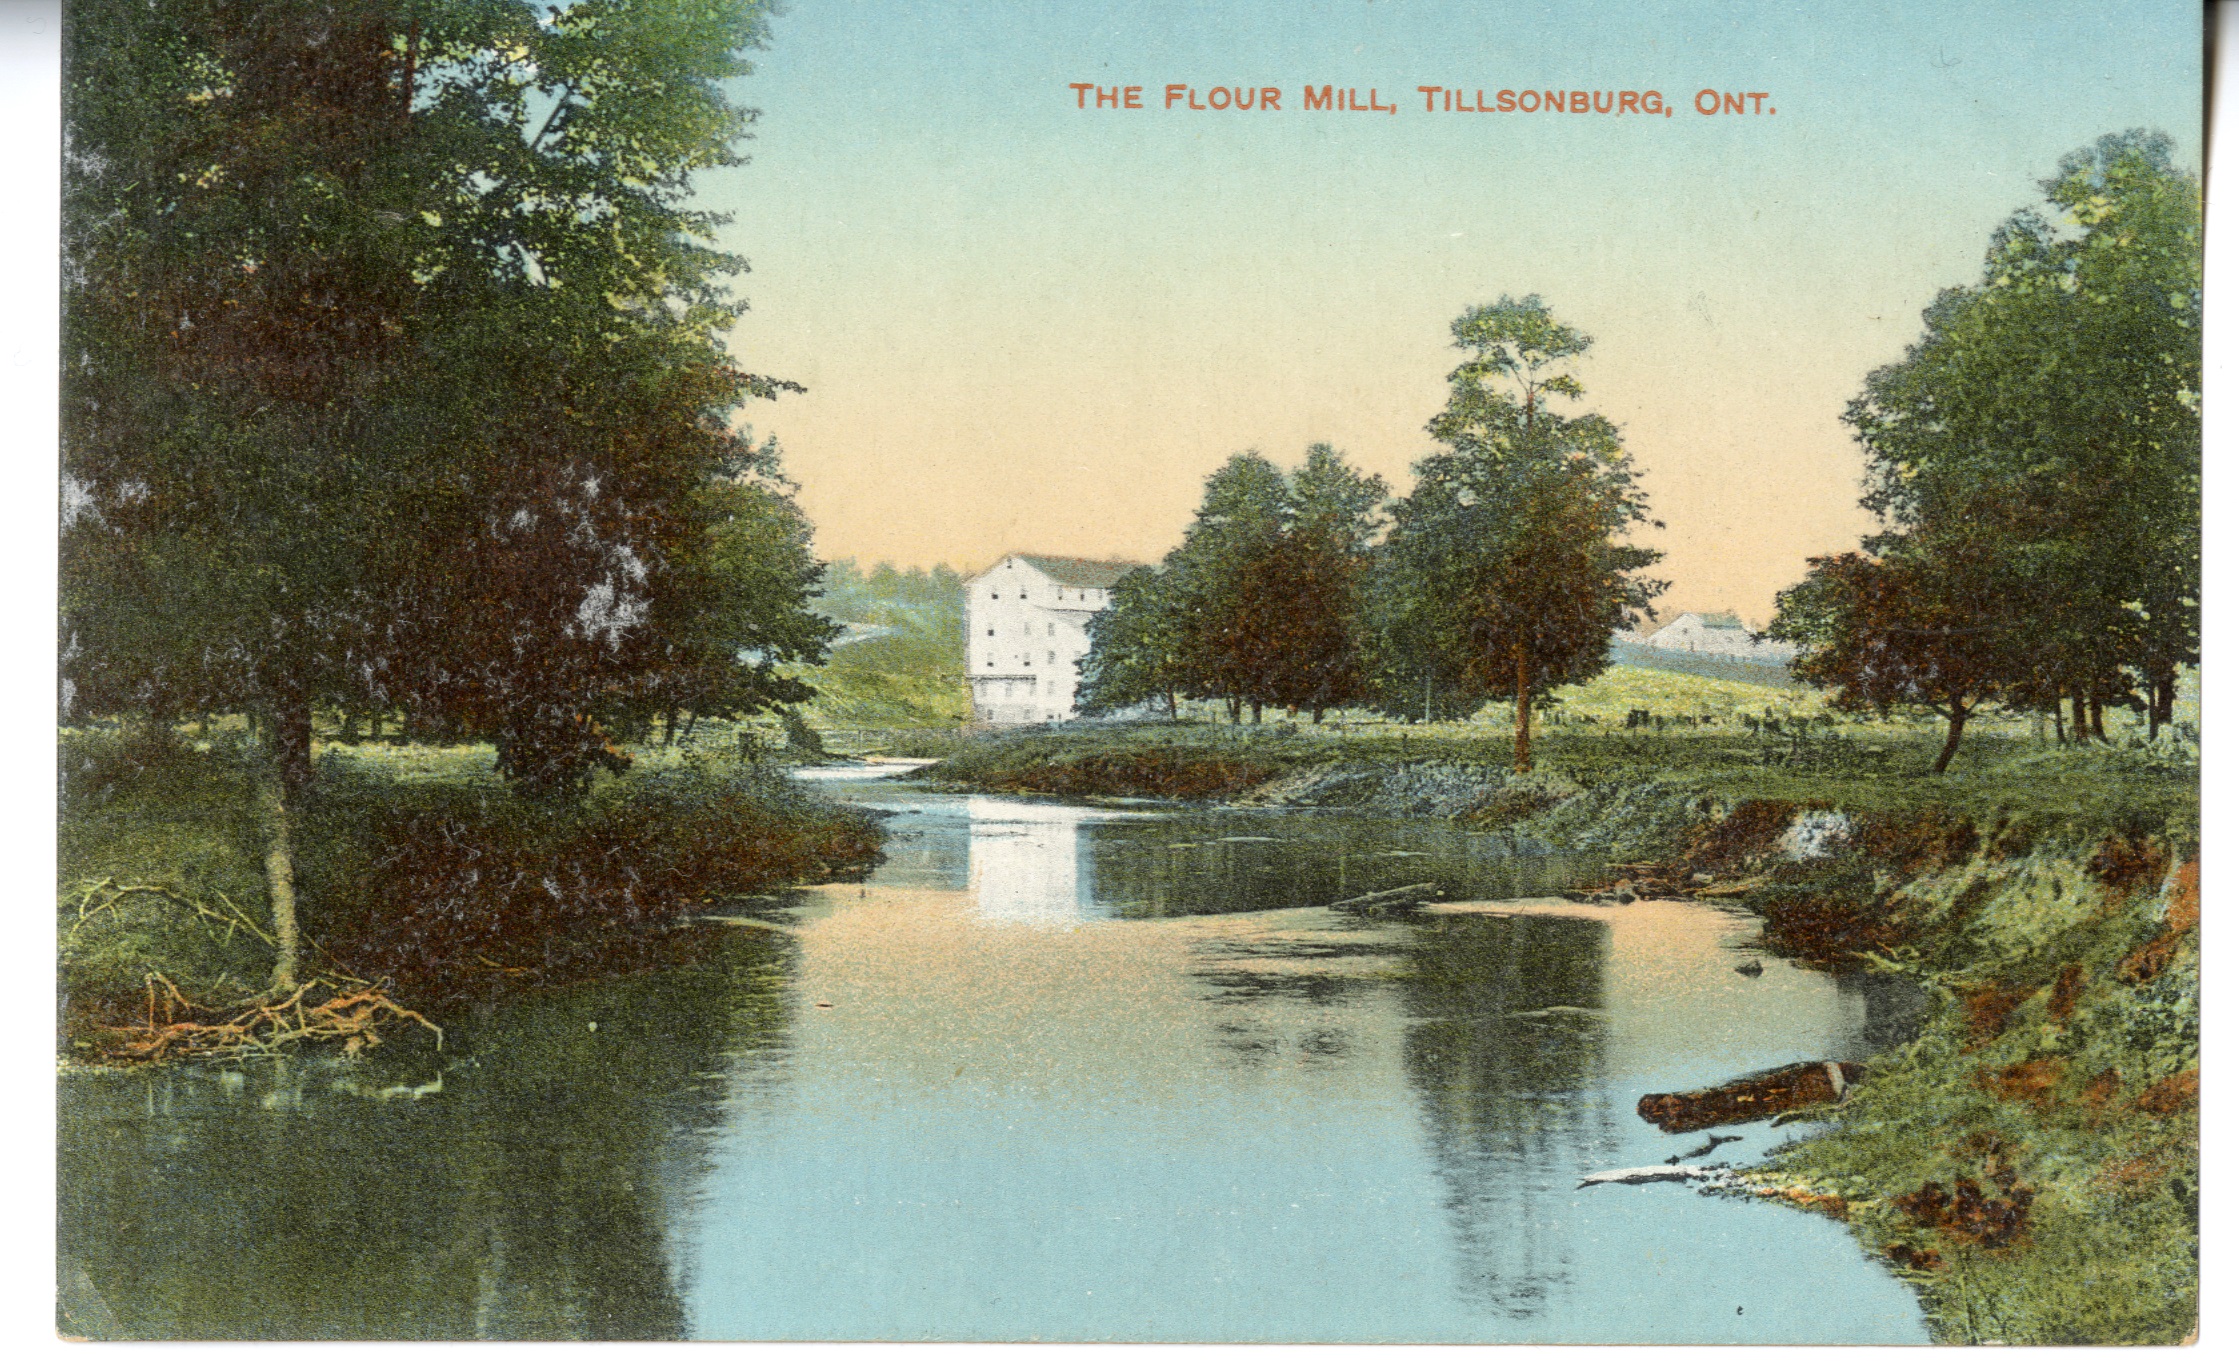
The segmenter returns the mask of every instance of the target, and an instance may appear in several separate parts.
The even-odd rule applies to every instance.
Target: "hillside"
[[[955,730],[971,715],[970,695],[964,676],[962,578],[949,568],[899,570],[885,562],[866,572],[845,558],[827,566],[818,610],[851,627],[823,666],[799,670],[796,675],[818,690],[818,697],[803,710],[810,725],[820,733],[901,730]]]

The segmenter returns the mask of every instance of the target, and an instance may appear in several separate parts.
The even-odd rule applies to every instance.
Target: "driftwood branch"
[[[1329,910],[1373,913],[1410,909],[1444,896],[1443,890],[1434,884],[1415,884],[1331,902]]]
[[[224,940],[229,942],[235,932],[245,932],[271,947],[275,938],[255,923],[221,892],[216,895],[224,910],[220,910],[167,886],[152,884],[123,884],[110,877],[81,883],[71,891],[77,900],[76,915],[69,930],[64,933],[62,947],[67,950],[91,921],[106,913],[113,913],[133,897],[149,897],[188,911],[195,918],[224,928]]]
[[[157,1061],[165,1058],[271,1056],[300,1043],[319,1041],[341,1042],[346,1052],[357,1053],[380,1044],[379,1027],[410,1023],[434,1035],[438,1050],[443,1046],[443,1030],[420,1014],[393,1001],[377,987],[362,983],[339,984],[322,979],[307,981],[285,996],[254,1002],[227,1015],[192,1001],[165,975],[152,972],[146,975],[147,1015],[144,1024],[109,1030],[105,1051],[113,1057],[137,1061]]]
[[[1589,1174],[1580,1179],[1578,1189],[1601,1184],[1637,1185],[1664,1182],[1683,1182],[1709,1179],[1723,1176],[1723,1169],[1679,1164],[1658,1165],[1608,1170]]]

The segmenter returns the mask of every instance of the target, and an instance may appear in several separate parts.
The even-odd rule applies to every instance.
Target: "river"
[[[1737,975],[1755,920],[1700,903],[1577,906],[1549,895],[1592,867],[1433,823],[1303,814],[1099,807],[917,791],[858,769],[806,773],[838,795],[889,811],[889,860],[868,880],[755,906],[708,963],[539,997],[464,1021],[443,1054],[69,1077],[60,1086],[62,1296],[81,1332],[136,1337],[908,1339],[1922,1343],[1927,1332],[1913,1295],[1822,1216],[1670,1186],[1575,1188],[1584,1172],[1663,1161],[1696,1141],[1662,1135],[1632,1113],[1637,1097],[1804,1058],[1861,1057],[1905,1028],[1903,997],[1885,984],[1765,962],[1761,977]],[[1460,905],[1431,913],[1369,918],[1313,908],[1341,895],[1435,881]],[[1746,1162],[1780,1138],[1758,1123],[1717,1156]]]

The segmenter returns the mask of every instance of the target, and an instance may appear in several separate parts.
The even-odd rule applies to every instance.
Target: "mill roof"
[[[1021,554],[1007,557],[1024,561],[1064,586],[1079,588],[1108,589],[1129,571],[1142,567],[1138,562],[1119,560],[1106,560]]]
[[[1684,617],[1693,616],[1705,629],[1728,630],[1748,630],[1747,626],[1736,613],[1729,611],[1691,611],[1674,614],[1654,622],[1654,629],[1661,629],[1675,625]]]

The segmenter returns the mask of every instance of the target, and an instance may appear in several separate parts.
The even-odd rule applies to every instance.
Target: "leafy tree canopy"
[[[1589,679],[1606,667],[1609,635],[1630,624],[1664,585],[1638,576],[1661,556],[1621,539],[1649,516],[1617,427],[1596,413],[1565,415],[1546,406],[1551,397],[1577,399],[1585,390],[1566,365],[1585,353],[1591,339],[1556,320],[1536,295],[1497,304],[1468,311],[1453,325],[1456,342],[1470,357],[1450,375],[1449,403],[1427,428],[1444,448],[1416,464],[1417,485],[1394,509],[1377,581],[1376,670],[1381,706],[1405,714],[1429,693],[1471,709],[1487,697],[1518,702],[1517,765],[1528,769],[1531,701],[1556,687]]]

